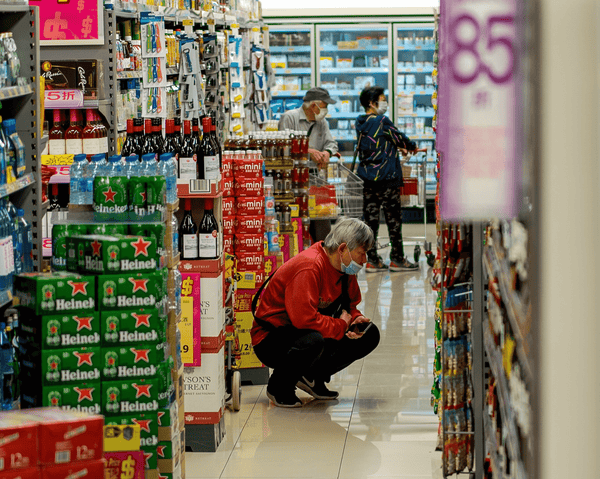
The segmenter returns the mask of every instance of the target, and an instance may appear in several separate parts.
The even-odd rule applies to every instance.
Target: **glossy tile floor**
[[[242,409],[238,412],[226,411],[226,437],[215,453],[186,453],[186,478],[279,478],[354,479],[368,478],[425,479],[441,477],[439,452],[435,452],[437,421],[430,406],[431,371],[434,358],[433,336],[435,296],[430,287],[431,271],[422,254],[419,271],[408,273],[360,273],[359,280],[364,302],[358,307],[379,326],[381,333],[381,343],[373,353],[335,376],[329,386],[341,393],[337,401],[318,401],[301,391],[297,391],[304,404],[301,409],[276,408],[265,395],[265,386],[242,386]],[[404,236],[424,236],[424,226],[404,225]],[[428,241],[435,241],[435,225],[427,225]],[[386,229],[382,226],[379,243],[385,242]],[[389,248],[379,250],[384,259],[389,255]],[[407,254],[412,257],[412,247],[407,247]]]

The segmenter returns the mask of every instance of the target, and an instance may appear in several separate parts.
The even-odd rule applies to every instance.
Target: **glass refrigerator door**
[[[271,107],[272,111],[272,118],[278,120],[283,112],[297,108],[301,105],[305,94],[314,84],[312,53],[314,49],[314,38],[312,28],[304,25],[287,25],[283,26],[269,26],[270,57],[275,76],[275,85],[272,91]]]
[[[436,189],[435,170],[435,135],[432,128],[432,121],[434,113],[432,104],[433,84],[432,80],[433,66],[433,57],[435,48],[432,25],[411,26],[403,25],[395,25],[394,55],[395,59],[396,96],[395,111],[396,124],[399,130],[403,132],[421,148],[427,148],[427,153],[418,155],[408,163],[421,162],[426,158],[426,193],[428,198],[434,197]]]
[[[391,25],[351,25],[317,26],[317,43],[318,61],[317,85],[328,90],[331,96],[337,103],[329,106],[328,122],[333,136],[338,142],[340,153],[344,162],[351,163],[356,142],[355,119],[364,112],[359,100],[360,92],[367,86],[379,86],[385,89],[385,94],[389,96],[389,87],[391,79],[390,50]]]

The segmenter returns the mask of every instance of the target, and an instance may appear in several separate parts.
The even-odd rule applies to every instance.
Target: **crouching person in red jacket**
[[[329,390],[325,383],[330,381],[331,376],[372,352],[379,344],[380,336],[379,329],[356,308],[361,301],[361,294],[356,276],[367,261],[367,251],[372,247],[374,240],[372,230],[360,220],[351,218],[340,218],[323,242],[319,242],[288,261],[269,278],[255,313],[255,318],[251,332],[254,350],[257,356],[264,364],[273,369],[267,388],[267,395],[277,407],[301,407],[302,403],[295,392],[297,386],[317,399],[337,399],[338,392]]]

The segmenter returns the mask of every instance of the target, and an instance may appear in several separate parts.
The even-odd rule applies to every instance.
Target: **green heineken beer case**
[[[166,230],[166,226],[163,221],[158,223],[135,223],[129,225],[129,234],[149,237],[153,237],[156,241],[157,254],[160,256],[166,256],[167,253],[165,240]]]
[[[19,335],[21,340],[31,344],[40,349],[52,349],[85,346],[99,346],[101,342],[100,329],[100,314],[94,311],[83,314],[79,313],[70,313],[62,315],[34,315],[28,309],[18,306],[20,323],[20,330]]]
[[[151,273],[134,273],[111,275],[101,275],[97,277],[98,293],[97,297],[99,310],[108,310],[156,307],[160,310],[164,310],[166,303],[166,275],[167,269]]]
[[[142,447],[141,450],[143,452],[145,460],[145,469],[150,470],[157,469],[157,450],[155,445],[151,447]]]
[[[146,378],[155,377],[158,373],[158,367],[164,355],[165,346],[157,343],[144,343],[137,345],[120,346],[106,347],[102,348],[102,376],[103,380],[138,378],[139,377]]]
[[[179,441],[160,441],[157,445],[157,453],[158,459],[172,459],[177,456],[179,447]]]
[[[159,364],[157,377],[159,381],[159,390],[158,397],[159,407],[162,408],[166,407],[175,400],[175,386],[172,380],[171,370],[174,366],[174,361],[170,355],[168,359]]]
[[[104,381],[102,382],[102,401],[103,413],[108,416],[143,413],[150,413],[157,412],[159,408],[158,398],[159,388],[159,380],[155,378],[139,378],[139,379]]]
[[[94,179],[93,203],[94,215],[94,220],[102,222],[123,222],[128,220],[128,200],[127,189],[128,181],[127,177],[116,177],[96,176]]]
[[[96,280],[94,276],[85,276],[68,272],[54,272],[50,273],[26,273],[18,275],[15,279],[14,286],[15,295],[19,300],[19,304],[39,315],[57,314],[94,311],[96,304]]]
[[[166,341],[167,318],[159,312],[158,308],[142,308],[122,311],[100,311],[100,325],[102,344],[107,346],[109,345],[138,344],[150,342],[162,342]]]
[[[87,235],[67,239],[67,267],[71,272],[75,266],[77,272],[86,273],[107,274],[123,272],[152,272],[164,266],[164,260],[157,254],[156,241],[153,237],[131,236]]]
[[[101,394],[102,390],[100,381],[94,382],[82,383],[75,385],[66,385],[44,386],[42,389],[42,407],[57,407],[66,410],[74,410],[94,414],[101,414]]]
[[[101,348],[97,347],[84,347],[82,348],[70,348],[58,350],[43,350],[41,356],[41,368],[42,380],[44,385],[68,384],[75,384],[100,380],[102,363],[101,358]]]
[[[140,427],[141,447],[156,447],[158,443],[158,424],[157,413],[139,413],[137,414],[131,414],[106,417],[105,422],[106,425],[131,425],[138,424]]]

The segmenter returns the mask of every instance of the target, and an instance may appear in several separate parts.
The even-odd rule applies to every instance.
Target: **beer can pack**
[[[106,425],[139,425],[140,429],[141,447],[155,447],[158,443],[158,421],[156,412],[146,413],[126,414],[115,416],[108,416],[105,421]]]
[[[166,284],[166,275],[161,271],[150,273],[141,273],[109,275],[101,275],[97,277],[98,289],[98,307],[102,310],[112,310],[126,308],[144,308],[148,307],[153,308],[163,309],[165,304]]]
[[[56,407],[65,410],[71,410],[94,414],[101,414],[101,394],[102,390],[100,381],[73,384],[46,386],[42,387],[42,407]]]
[[[167,321],[165,316],[162,316],[157,308],[139,308],[122,311],[104,311],[100,312],[100,325],[102,344],[107,345],[122,344],[135,344],[161,342],[166,341],[166,335]]]
[[[157,412],[159,408],[158,398],[159,388],[159,380],[155,378],[143,378],[138,379],[105,381],[102,384],[102,404],[104,415],[116,415]]]

